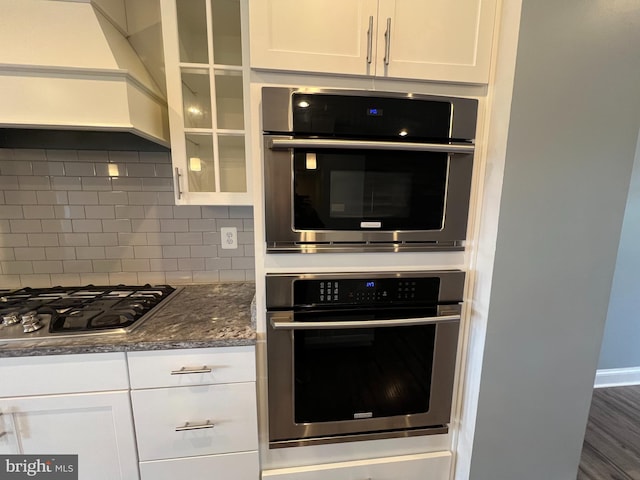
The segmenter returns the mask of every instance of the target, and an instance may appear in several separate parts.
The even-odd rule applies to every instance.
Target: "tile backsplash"
[[[55,285],[168,283],[175,284],[254,280],[253,211],[251,207],[175,206],[170,154],[128,151],[0,149],[0,288],[43,287]],[[238,249],[220,249],[220,227],[238,227]]]

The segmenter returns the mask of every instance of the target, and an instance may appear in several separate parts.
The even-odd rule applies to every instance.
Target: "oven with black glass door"
[[[431,272],[323,274],[269,274],[266,279],[267,325],[267,365],[269,444],[271,448],[446,433],[450,419],[464,278],[464,271],[433,271]]]
[[[266,247],[269,253],[303,252],[406,251],[461,250],[466,236],[473,163],[477,100],[461,98],[390,93],[265,87],[262,92],[262,111],[264,151]]]

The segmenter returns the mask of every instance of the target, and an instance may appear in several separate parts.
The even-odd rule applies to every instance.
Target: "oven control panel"
[[[298,305],[309,304],[323,305],[338,304],[363,304],[412,303],[437,302],[439,294],[440,278],[364,278],[361,279],[298,280],[294,282],[294,303]]]

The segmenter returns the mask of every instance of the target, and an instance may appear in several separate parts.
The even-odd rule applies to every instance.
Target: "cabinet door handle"
[[[175,186],[176,194],[178,199],[181,199],[182,192],[180,188],[180,179],[181,175],[177,166],[175,169]]]
[[[372,47],[373,25],[373,21],[374,17],[370,15],[369,20],[369,24],[367,32],[367,56],[366,58],[367,64],[371,64],[372,60]]]
[[[171,375],[195,374],[198,373],[212,373],[212,368],[205,365],[201,367],[182,367],[178,370],[171,371]]]
[[[185,422],[184,426],[179,426],[175,428],[175,431],[179,432],[180,431],[185,431],[203,429],[213,428],[215,425],[208,420],[203,424],[192,424],[189,422]]]
[[[385,48],[384,63],[385,65],[389,65],[390,55],[390,50],[391,34],[390,29],[391,31],[391,19],[390,16],[387,20],[386,30],[384,35],[385,37]]]

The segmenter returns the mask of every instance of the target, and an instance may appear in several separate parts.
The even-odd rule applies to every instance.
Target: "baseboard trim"
[[[598,370],[596,373],[594,388],[599,388],[621,386],[640,385],[640,367],[627,367],[629,368],[607,369]]]

